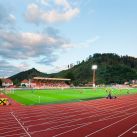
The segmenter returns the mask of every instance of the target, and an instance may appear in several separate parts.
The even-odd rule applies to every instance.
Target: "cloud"
[[[1,42],[0,57],[1,57],[5,59],[15,59],[22,60],[32,58],[43,57],[41,61],[38,62],[41,62],[49,64],[49,62],[53,62],[56,61],[57,57],[57,56],[53,58],[53,55],[54,57],[56,53],[59,53],[69,47],[67,47],[62,46],[70,42],[63,38],[59,35],[58,34],[56,29],[49,28],[48,29],[48,33],[42,32],[44,33],[20,32],[22,33],[17,32],[15,33],[11,31],[10,32],[8,31],[0,30],[0,44]],[[51,29],[51,31],[49,30]]]
[[[47,6],[49,6],[49,0],[40,0],[41,4],[43,4]]]
[[[91,46],[97,41],[101,38],[99,36],[95,36],[95,37],[88,39],[82,42],[76,43],[66,43],[61,46],[68,49],[73,48],[87,48]]]
[[[69,4],[67,0],[55,0],[54,6],[51,6],[53,7],[49,9],[45,9],[41,7],[39,7],[41,6],[35,3],[32,3],[28,5],[27,10],[25,14],[25,16],[26,20],[32,23],[38,24],[42,22],[43,23],[51,23],[67,21],[71,20],[73,18],[78,15],[80,11],[79,9],[75,7],[75,8],[71,5]]]
[[[66,9],[71,9],[71,5],[69,4],[67,0],[55,0],[55,2],[58,6],[62,6]]]
[[[15,25],[16,18],[11,12],[9,13],[8,9],[7,9],[2,5],[0,3],[0,29],[4,28],[5,29],[13,28],[13,25]]]
[[[0,60],[0,77],[5,77],[10,76],[14,74],[16,73],[14,72],[18,72],[21,70],[17,67],[12,65],[8,62],[4,60]]]
[[[58,55],[56,55],[52,54],[52,55],[53,56],[43,57],[36,62],[37,63],[44,65],[44,64],[52,66],[52,63],[56,61],[58,59]]]

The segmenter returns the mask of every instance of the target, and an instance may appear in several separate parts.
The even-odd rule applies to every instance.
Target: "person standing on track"
[[[106,91],[108,94],[109,95],[105,98],[110,99],[116,99],[117,97],[116,96],[112,96],[112,89],[107,89]]]

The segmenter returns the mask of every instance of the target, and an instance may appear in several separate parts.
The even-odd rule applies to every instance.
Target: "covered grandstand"
[[[71,79],[58,78],[54,78],[40,77],[34,77],[31,82],[31,87],[36,88],[69,88],[70,87],[70,83]]]

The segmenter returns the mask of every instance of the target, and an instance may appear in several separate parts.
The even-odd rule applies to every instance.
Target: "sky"
[[[127,55],[137,57],[137,0],[4,0],[0,0],[0,77],[7,77],[17,73],[28,69],[35,68],[42,72],[49,73],[53,73],[58,72],[62,70],[67,69],[68,64],[72,63],[76,64],[77,61],[81,61],[86,59],[89,55],[93,55],[95,53],[115,53],[121,55]]]

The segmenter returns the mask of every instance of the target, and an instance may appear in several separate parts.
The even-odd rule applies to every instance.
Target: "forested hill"
[[[74,84],[76,85],[83,84],[87,83],[92,80],[92,72],[91,67],[93,64],[97,64],[98,66],[98,68],[96,72],[97,76],[96,75],[96,80],[98,84],[102,84],[102,83],[106,84],[115,83],[124,83],[125,81],[129,81],[135,79],[137,79],[137,58],[132,57],[128,56],[120,56],[116,54],[109,53],[103,54],[99,54],[97,53],[92,56],[90,55],[86,60],[86,61],[83,60],[82,62],[77,65],[76,65],[70,69],[66,70],[60,72],[55,74],[51,74],[52,77],[60,77],[71,78]]]
[[[26,71],[24,71],[19,73],[10,77],[10,78],[14,83],[16,85],[20,85],[20,82],[25,79],[30,79],[37,76],[43,77],[47,77],[47,74],[40,72],[34,68],[31,69]]]
[[[92,79],[92,72],[91,67],[93,64],[97,64],[98,66],[98,68],[96,72],[97,76],[96,77],[97,84],[101,84],[120,83],[124,83],[125,81],[129,81],[135,79],[137,79],[137,58],[126,56],[120,56],[116,54],[109,53],[103,54],[99,54],[97,53],[92,56],[91,55],[85,60],[84,60],[80,63],[79,63],[68,69],[60,72],[58,73],[51,74],[47,74],[40,72],[35,69],[34,68],[27,71],[22,72],[10,77],[14,82],[14,83],[18,83],[22,80],[31,78],[35,76],[54,77],[68,78],[72,79],[72,81],[75,85],[84,84],[90,82]]]

